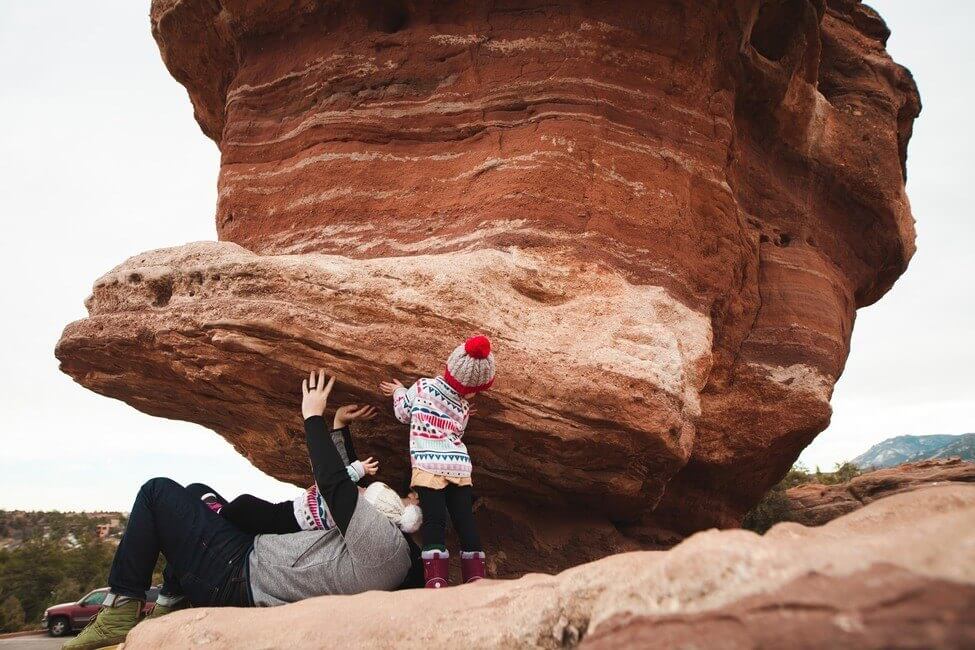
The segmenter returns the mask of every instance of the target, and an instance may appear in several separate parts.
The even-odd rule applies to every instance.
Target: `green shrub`
[[[745,515],[742,522],[742,528],[763,534],[778,522],[790,521],[791,508],[786,492],[790,488],[809,483],[832,485],[846,482],[861,474],[861,470],[850,462],[837,463],[833,472],[823,473],[818,467],[812,474],[800,462],[793,466],[782,479],[766,493],[756,506]]]
[[[10,595],[0,602],[0,632],[14,632],[19,631],[25,627],[25,613],[22,605],[19,599],[15,595]]]

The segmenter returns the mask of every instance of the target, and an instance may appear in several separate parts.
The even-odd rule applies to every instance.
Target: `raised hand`
[[[403,384],[395,379],[389,382],[381,382],[379,388],[383,395],[388,396],[392,396],[396,389],[401,388],[405,388]]]
[[[366,475],[374,475],[378,473],[379,467],[379,462],[372,457],[368,457],[365,461],[361,461]]]
[[[376,408],[372,406],[360,406],[353,404],[340,407],[336,410],[333,422],[333,429],[339,429],[347,426],[350,422],[358,420],[370,420],[374,418],[378,412]]]
[[[329,395],[334,385],[335,380],[334,376],[326,380],[325,369],[320,369],[316,378],[314,371],[310,371],[309,377],[302,382],[302,414],[305,419],[315,416],[322,416],[325,411]]]

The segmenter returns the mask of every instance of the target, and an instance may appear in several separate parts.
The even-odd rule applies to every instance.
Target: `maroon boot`
[[[472,551],[474,552],[461,551],[461,560],[462,580],[465,584],[485,578],[485,555],[483,551]]]
[[[440,588],[448,586],[449,568],[449,552],[438,550],[424,550],[421,555],[424,569],[425,588]]]

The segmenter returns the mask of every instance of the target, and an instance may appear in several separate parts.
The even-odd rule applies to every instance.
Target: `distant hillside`
[[[118,542],[128,519],[124,513],[114,512],[42,512],[8,511],[0,510],[0,549],[7,548],[13,549],[32,541],[47,541],[54,542],[67,546],[75,546],[97,538]]]
[[[883,468],[890,467],[903,463],[938,458],[958,456],[966,460],[975,460],[975,432],[959,435],[900,436],[881,441],[850,462],[861,468]]]

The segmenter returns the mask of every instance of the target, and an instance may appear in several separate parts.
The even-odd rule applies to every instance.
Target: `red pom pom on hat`
[[[491,351],[491,345],[490,340],[485,336],[479,335],[467,339],[465,346],[465,352],[473,358],[480,359],[487,358]]]

